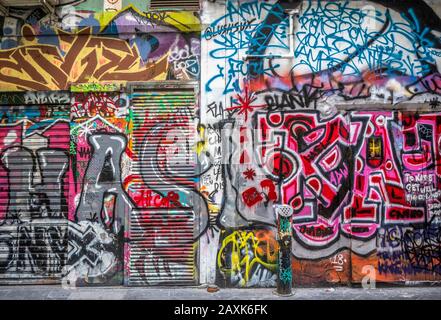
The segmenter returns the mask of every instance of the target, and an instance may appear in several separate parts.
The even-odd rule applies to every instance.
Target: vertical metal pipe
[[[293,294],[292,289],[292,282],[293,278],[292,275],[291,256],[292,236],[292,221],[293,207],[286,205],[275,205],[275,210],[277,222],[277,239],[279,244],[278,261],[278,268],[277,289],[275,293],[282,296],[289,296]]]

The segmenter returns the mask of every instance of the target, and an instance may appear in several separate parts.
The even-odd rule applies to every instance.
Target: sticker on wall
[[[105,0],[103,1],[104,11],[120,11],[122,8],[122,0]]]

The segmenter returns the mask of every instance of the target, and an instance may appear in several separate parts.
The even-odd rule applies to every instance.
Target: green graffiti
[[[292,272],[291,268],[288,268],[280,270],[280,280],[284,283],[291,283],[292,281]]]
[[[83,83],[85,84],[80,84],[72,85],[71,88],[71,92],[110,92],[119,91],[120,89],[120,85],[118,84],[109,84],[89,83]]]
[[[80,127],[78,126],[74,126],[76,127],[72,127],[70,132],[72,136],[76,136],[76,138],[79,134],[79,131]]]
[[[290,223],[288,218],[282,217],[280,219],[280,231],[283,232],[289,232],[290,228]]]
[[[74,142],[72,141],[70,141],[70,147],[69,151],[71,155],[76,155],[76,146]]]

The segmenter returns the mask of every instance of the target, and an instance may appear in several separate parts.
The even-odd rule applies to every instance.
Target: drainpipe
[[[277,288],[274,294],[281,296],[289,296],[293,295],[292,288],[292,282],[293,278],[292,273],[291,257],[292,237],[292,222],[293,208],[288,205],[274,205],[275,212],[277,223],[277,239],[279,244],[278,259],[278,267]]]
[[[290,59],[294,57],[294,35],[295,37],[294,29],[295,31],[294,23],[294,19],[295,15],[299,13],[301,11],[298,9],[292,9],[287,11],[289,18],[289,30],[287,35],[289,43],[289,53],[282,55],[275,55],[271,54],[265,55],[266,54],[260,55],[244,55],[243,58],[244,61],[251,59],[262,58],[275,59],[273,58],[284,59]]]

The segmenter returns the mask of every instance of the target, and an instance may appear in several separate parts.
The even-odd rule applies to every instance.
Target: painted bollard
[[[292,277],[291,256],[292,234],[292,218],[293,210],[291,206],[285,205],[275,205],[275,211],[277,222],[277,239],[279,243],[278,262],[278,270],[277,287],[276,294],[286,296],[292,295]]]

